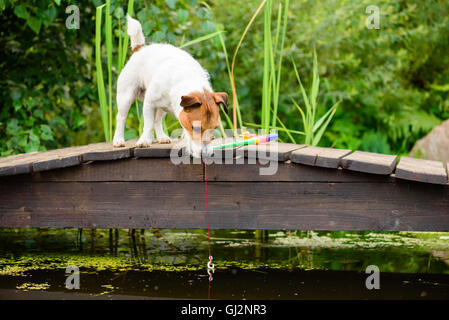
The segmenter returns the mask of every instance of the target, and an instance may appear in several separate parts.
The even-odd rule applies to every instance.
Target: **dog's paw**
[[[149,148],[152,144],[152,140],[150,139],[145,139],[141,138],[137,141],[136,146],[138,148]]]
[[[168,137],[163,137],[165,138],[159,138],[157,139],[157,143],[162,144],[169,144],[173,141]]]
[[[125,147],[125,140],[123,139],[114,139],[113,142],[113,146],[114,148]]]

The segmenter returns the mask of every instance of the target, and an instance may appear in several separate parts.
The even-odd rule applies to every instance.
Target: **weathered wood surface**
[[[399,163],[395,172],[395,177],[402,179],[411,180],[428,183],[441,184],[447,184],[448,180],[447,173],[442,162],[438,161],[417,159],[408,157],[402,157]]]
[[[175,148],[174,152],[178,153],[182,147],[182,146],[179,145],[179,140],[175,140],[170,143],[164,144],[160,144],[156,143],[152,145],[148,148],[135,148],[134,151],[134,155],[139,158],[147,158],[145,157],[154,158],[165,158],[170,157],[173,148]]]
[[[17,156],[10,160],[6,159],[0,163],[0,176],[27,173],[34,171],[40,171],[78,165],[81,163],[80,156],[86,148],[88,146],[83,146],[79,147],[74,147],[59,149],[43,152],[35,152]]]
[[[206,159],[206,163],[223,163],[227,165],[246,163],[252,164],[256,163],[255,158],[263,164],[263,160],[272,160],[276,158],[278,162],[289,161],[316,167],[337,169],[341,166],[345,169],[379,175],[387,175],[394,171],[394,175],[401,179],[418,181],[428,183],[447,184],[447,173],[441,163],[434,164],[418,159],[404,160],[395,171],[396,160],[396,156],[376,154],[357,151],[353,153],[349,150],[316,147],[290,144],[278,143],[276,152],[270,144],[237,148],[230,148],[222,150],[215,150],[215,154],[211,158]],[[135,148],[135,139],[126,142],[126,147],[114,149],[110,143],[100,143],[77,147],[73,147],[43,152],[37,152],[12,156],[0,159],[0,176],[7,176],[41,172],[69,167],[75,172],[80,172],[80,164],[83,171],[87,169],[83,163],[90,162],[121,160],[134,157],[141,158],[167,158],[174,154],[178,153],[178,162],[186,163],[194,162],[182,152],[182,146],[176,141],[169,144],[155,144],[148,148]],[[272,175],[261,178],[258,173],[253,179],[257,181],[275,181]],[[328,175],[330,181],[340,174],[338,171],[333,173],[326,169],[322,174]],[[232,137],[225,139],[215,139],[211,145],[215,145],[231,141]],[[260,172],[260,168],[250,169],[253,175]],[[237,176],[242,175],[229,167],[225,167]],[[145,181],[146,175],[141,179],[137,176],[133,176],[136,181]],[[291,175],[296,176],[296,173],[284,172],[282,176]],[[180,172],[176,173],[167,177],[172,177]],[[373,176],[371,180],[375,180],[378,178]],[[176,145],[175,151],[171,149]],[[212,166],[211,171],[215,170]],[[111,172],[112,175],[118,175]]]
[[[271,229],[334,230],[432,230],[449,231],[449,194],[447,188],[438,189],[431,185],[423,185],[421,189],[411,188],[407,185],[368,183],[340,183],[336,184],[320,183],[301,184],[289,182],[231,183],[219,182],[210,182],[208,190],[210,227],[216,229]],[[8,186],[0,185],[0,227],[74,227],[97,228],[206,228],[206,221],[203,184],[199,182],[127,182],[79,183],[73,182],[28,184],[14,183]],[[5,197],[11,193],[24,195],[21,197]]]
[[[321,167],[330,168],[338,168],[340,163],[340,159],[345,156],[351,153],[351,150],[339,149],[317,147],[311,146],[299,149],[292,152],[290,157],[293,162],[303,164]]]
[[[114,148],[111,142],[107,143],[103,143],[93,144],[87,146],[86,150],[83,151],[82,158],[82,162],[89,161],[97,161],[116,160],[129,158],[133,156],[133,151],[135,147],[136,140],[130,140],[125,142],[125,147]]]
[[[12,175],[29,173],[31,170],[29,162],[23,161],[24,158],[30,158],[34,155],[39,154],[36,152],[16,155],[1,159],[0,160],[0,176],[5,176]]]
[[[24,175],[3,177],[1,181],[8,183],[16,181],[24,183],[51,182],[103,182],[126,181],[130,182],[155,181],[199,182],[204,180],[204,169],[203,164],[183,164],[175,165],[167,158],[131,158],[118,161],[111,161],[91,162],[75,167],[39,172],[32,175]],[[327,182],[331,183],[348,182],[391,182],[395,180],[388,176],[374,175],[347,171],[299,165],[289,161],[281,163],[265,163],[261,165],[257,160],[251,160],[253,164],[248,164],[248,159],[240,159],[242,164],[207,164],[207,175],[208,181],[238,182],[261,182],[265,181],[290,182]],[[275,175],[260,175],[260,169],[269,167],[276,164],[277,168]]]
[[[345,156],[340,160],[340,165],[345,169],[362,172],[377,174],[383,174],[388,175],[394,172],[397,160],[397,156],[380,154],[359,151],[355,151],[355,152]]]
[[[338,230],[392,230],[449,231],[449,186],[442,186],[397,180],[387,175],[375,175],[338,169],[327,169],[287,162],[278,162],[278,172],[272,176],[259,176],[258,171],[262,165],[258,164],[229,165],[212,164],[207,166],[210,225],[215,229],[265,229]],[[0,227],[72,227],[95,228],[206,228],[203,165],[173,165],[168,158],[131,158],[118,161],[106,161],[90,162],[77,167],[65,168],[32,174],[0,178]]]
[[[271,142],[271,143],[256,145],[251,145],[245,146],[244,151],[247,158],[267,160],[286,161],[290,159],[290,154],[294,151],[305,147],[305,145],[299,145],[288,143],[283,143]]]
[[[177,140],[175,140],[170,143],[166,144],[154,144],[148,148],[134,148],[134,155],[139,158],[168,158],[173,157],[177,158],[182,157],[186,157],[185,149],[185,142]],[[233,159],[236,155],[236,148],[228,148],[226,149],[220,149],[216,150],[214,154],[211,158],[212,160],[221,159],[226,159],[224,158]],[[232,139],[214,139],[211,144],[213,146],[232,141]]]

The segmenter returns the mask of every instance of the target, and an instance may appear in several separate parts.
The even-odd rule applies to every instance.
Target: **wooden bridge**
[[[231,162],[244,162],[244,164],[207,164],[210,227],[217,229],[287,229],[310,230],[390,230],[449,231],[449,187],[446,163],[402,157],[398,164],[395,156],[354,151],[278,143],[277,148],[267,145],[268,153],[252,145],[241,150],[243,155],[231,150]],[[124,228],[206,228],[204,172],[204,164],[174,164],[169,158],[173,145],[156,145],[146,149],[135,149],[133,140],[125,148],[114,149],[108,142],[36,153],[22,154],[0,159],[0,227],[28,228],[33,227]],[[260,175],[260,169],[269,167],[273,162],[266,162],[267,156],[276,160],[277,169],[275,175]]]

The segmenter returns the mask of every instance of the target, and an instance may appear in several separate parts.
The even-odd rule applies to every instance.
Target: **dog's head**
[[[209,145],[208,145],[212,138],[212,132],[219,125],[220,117],[220,106],[223,106],[225,112],[227,113],[227,103],[228,97],[226,93],[222,92],[215,93],[205,90],[202,92],[192,92],[187,95],[182,96],[180,105],[183,109],[179,116],[180,123],[187,132],[191,142],[191,147],[192,155],[199,158],[204,151],[207,155],[212,155],[212,151]],[[200,130],[198,124],[200,124]]]

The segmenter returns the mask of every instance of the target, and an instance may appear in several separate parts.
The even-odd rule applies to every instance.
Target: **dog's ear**
[[[183,107],[197,107],[201,105],[201,101],[197,95],[193,94],[189,94],[181,97],[181,101],[180,105]]]
[[[225,112],[228,113],[227,103],[228,101],[228,97],[227,93],[223,92],[217,92],[219,93],[215,93],[214,96],[215,101],[218,105],[221,104],[222,104]]]

